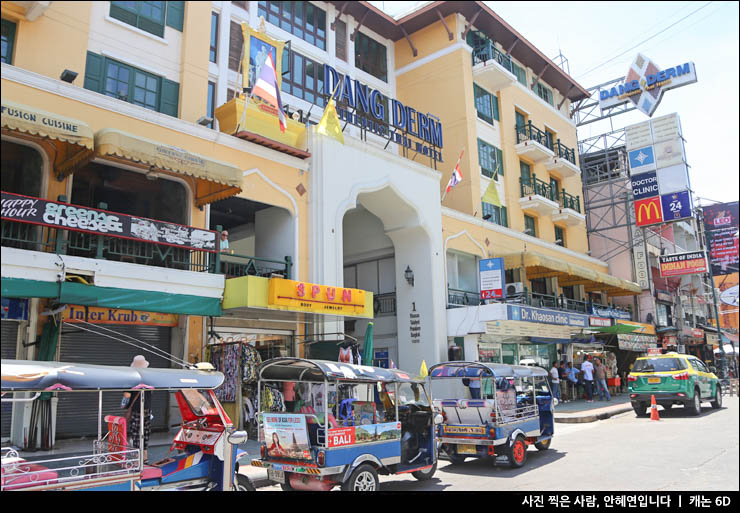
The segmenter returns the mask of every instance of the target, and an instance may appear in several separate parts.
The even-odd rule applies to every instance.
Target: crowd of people
[[[587,354],[579,369],[570,362],[555,361],[550,371],[551,384],[554,397],[560,402],[568,402],[584,396],[588,402],[593,402],[594,396],[598,393],[600,401],[611,401],[611,395],[608,388],[606,367],[599,357],[593,358]]]

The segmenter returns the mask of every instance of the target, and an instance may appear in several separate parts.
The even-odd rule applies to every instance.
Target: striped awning
[[[192,153],[186,150],[163,143],[146,139],[111,128],[97,131],[94,138],[96,156],[106,159],[121,160],[162,171],[167,171],[192,177],[197,180],[195,203],[198,207],[241,193],[242,173],[240,169],[230,164]]]
[[[505,269],[526,268],[527,279],[549,278],[557,277],[559,286],[583,285],[587,292],[605,291],[609,296],[638,295],[642,292],[641,288],[635,283],[612,276],[577,264],[569,263],[559,259],[531,251],[522,252],[503,256]]]

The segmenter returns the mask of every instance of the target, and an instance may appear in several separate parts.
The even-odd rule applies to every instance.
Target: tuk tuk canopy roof
[[[2,359],[1,384],[3,392],[25,391],[32,392],[47,392],[59,390],[68,391],[83,391],[149,389],[171,390],[188,389],[213,389],[223,384],[224,376],[221,372],[184,369],[156,369],[41,361],[9,360]]]
[[[457,377],[461,378],[492,377],[500,378],[505,377],[526,377],[539,376],[544,377],[548,375],[547,371],[540,367],[513,365],[492,363],[455,361],[442,363],[432,366],[429,370],[430,378],[448,378]]]
[[[265,381],[275,380],[286,381],[312,381],[316,382],[333,381],[374,382],[397,382],[422,383],[424,380],[417,379],[406,373],[397,369],[387,369],[376,367],[357,365],[347,363],[321,360],[311,360],[293,357],[282,357],[270,359],[264,362],[258,367],[258,376]]]

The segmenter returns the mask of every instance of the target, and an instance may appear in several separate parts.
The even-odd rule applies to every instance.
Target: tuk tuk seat
[[[28,463],[23,459],[19,459],[14,467],[8,471],[2,468],[2,486],[4,490],[14,490],[36,486],[41,484],[48,485],[57,483],[58,475],[56,471],[51,470],[47,467],[38,464]]]

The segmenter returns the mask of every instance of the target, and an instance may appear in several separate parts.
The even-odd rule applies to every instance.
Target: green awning
[[[594,332],[612,334],[622,334],[631,333],[642,328],[642,327],[623,324],[617,324],[617,325],[606,327],[591,327],[587,328],[589,332]]]
[[[2,278],[2,297],[15,298],[41,297],[46,298],[57,298],[58,303],[166,313],[183,315],[222,316],[220,298],[213,298],[190,295],[128,289],[100,287],[71,282],[58,283],[12,278]]]

